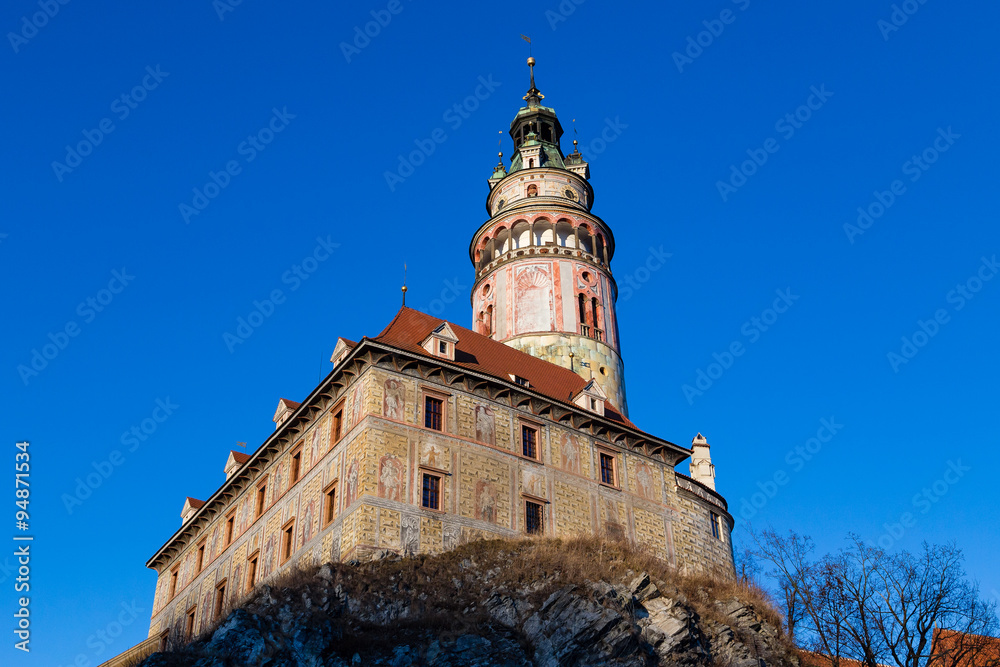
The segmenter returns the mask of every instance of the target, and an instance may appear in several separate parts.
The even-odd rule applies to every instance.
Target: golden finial
[[[403,284],[401,289],[402,295],[402,306],[406,307],[405,306],[405,299],[407,290],[406,281],[406,265],[404,262],[404,275]]]

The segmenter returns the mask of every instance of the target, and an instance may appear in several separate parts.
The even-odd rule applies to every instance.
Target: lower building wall
[[[367,558],[382,549],[398,553],[437,553],[474,539],[525,535],[525,501],[542,505],[544,536],[561,537],[598,534],[635,541],[684,571],[711,570],[730,576],[734,571],[729,532],[732,520],[719,497],[659,461],[613,448],[577,431],[493,403],[487,415],[480,400],[455,392],[446,400],[444,433],[420,427],[420,385],[379,372],[360,379],[345,412],[351,410],[349,429],[341,440],[307,457],[308,469],[294,485],[287,482],[286,451],[239,496],[219,516],[236,516],[237,536],[228,547],[213,543],[221,518],[204,530],[210,555],[200,573],[194,572],[192,544],[172,561],[161,566],[149,636],[160,636],[165,632],[200,634],[213,625],[217,611],[223,612],[246,597],[254,582],[248,582],[249,558],[257,558],[256,584],[271,581],[294,566]],[[255,519],[242,510],[265,476],[274,490],[264,515]],[[422,475],[431,473],[441,479],[440,510],[422,507]],[[520,423],[538,425],[538,461],[520,456]],[[599,451],[615,453],[616,487],[599,483]],[[324,526],[325,493],[336,487],[336,516]],[[400,393],[392,419],[384,415],[388,388]],[[168,600],[170,573],[176,567],[182,573],[176,595]],[[284,531],[293,526],[292,552],[284,559]],[[718,538],[712,534],[712,514],[720,516]],[[308,430],[301,442],[314,443]],[[225,594],[220,603],[219,586],[225,583]],[[187,613],[195,611],[193,627]]]

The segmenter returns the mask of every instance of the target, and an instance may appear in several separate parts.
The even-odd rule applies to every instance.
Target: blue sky
[[[267,436],[278,397],[303,398],[326,371],[336,338],[377,334],[397,310],[403,262],[408,263],[409,304],[467,326],[470,322],[468,242],[481,222],[499,130],[506,130],[528,85],[523,33],[533,36],[538,84],[570,133],[574,118],[596,193],[595,212],[612,225],[618,243],[612,269],[622,288],[618,306],[631,418],[650,432],[686,445],[699,430],[712,442],[719,485],[744,531],[744,518],[813,535],[822,550],[839,548],[848,530],[898,549],[955,540],[987,594],[1000,589],[997,571],[997,334],[1000,280],[986,280],[1000,245],[996,224],[995,27],[1000,9],[988,3],[908,2],[856,2],[812,4],[715,1],[688,5],[555,1],[513,6],[403,0],[334,6],[302,2],[56,3],[29,28],[40,3],[14,0],[0,18],[7,44],[0,53],[6,88],[0,260],[5,301],[0,389],[4,407],[3,446],[12,471],[17,440],[31,441],[32,656],[4,647],[21,665],[96,665],[145,637],[155,577],[143,563],[177,527],[184,496],[206,497],[221,483],[227,452],[242,440],[253,449]],[[243,341],[224,338],[276,289],[284,299]],[[392,188],[385,175],[435,135],[434,151]],[[110,471],[80,504],[67,508],[65,498],[94,470]],[[17,596],[5,568],[0,606],[12,614]],[[366,23],[379,18],[379,34],[346,49]]]

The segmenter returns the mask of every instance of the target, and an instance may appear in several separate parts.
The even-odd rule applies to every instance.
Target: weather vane
[[[521,38],[529,44],[529,56],[530,58],[532,54],[531,51],[531,38],[523,34],[520,34]]]

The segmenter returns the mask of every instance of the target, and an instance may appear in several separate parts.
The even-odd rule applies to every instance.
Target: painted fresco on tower
[[[476,440],[483,443],[491,445],[495,445],[495,420],[493,411],[489,406],[477,404],[475,408]]]
[[[402,382],[395,378],[390,378],[385,381],[384,386],[383,413],[385,417],[399,421],[404,421],[405,397],[405,388]]]
[[[535,265],[516,268],[514,297],[515,311],[515,334],[543,331],[550,331],[554,329],[550,268],[546,266]]]
[[[378,486],[378,491],[379,497],[397,501],[403,501],[403,490],[404,466],[401,460],[392,454],[381,457]]]

